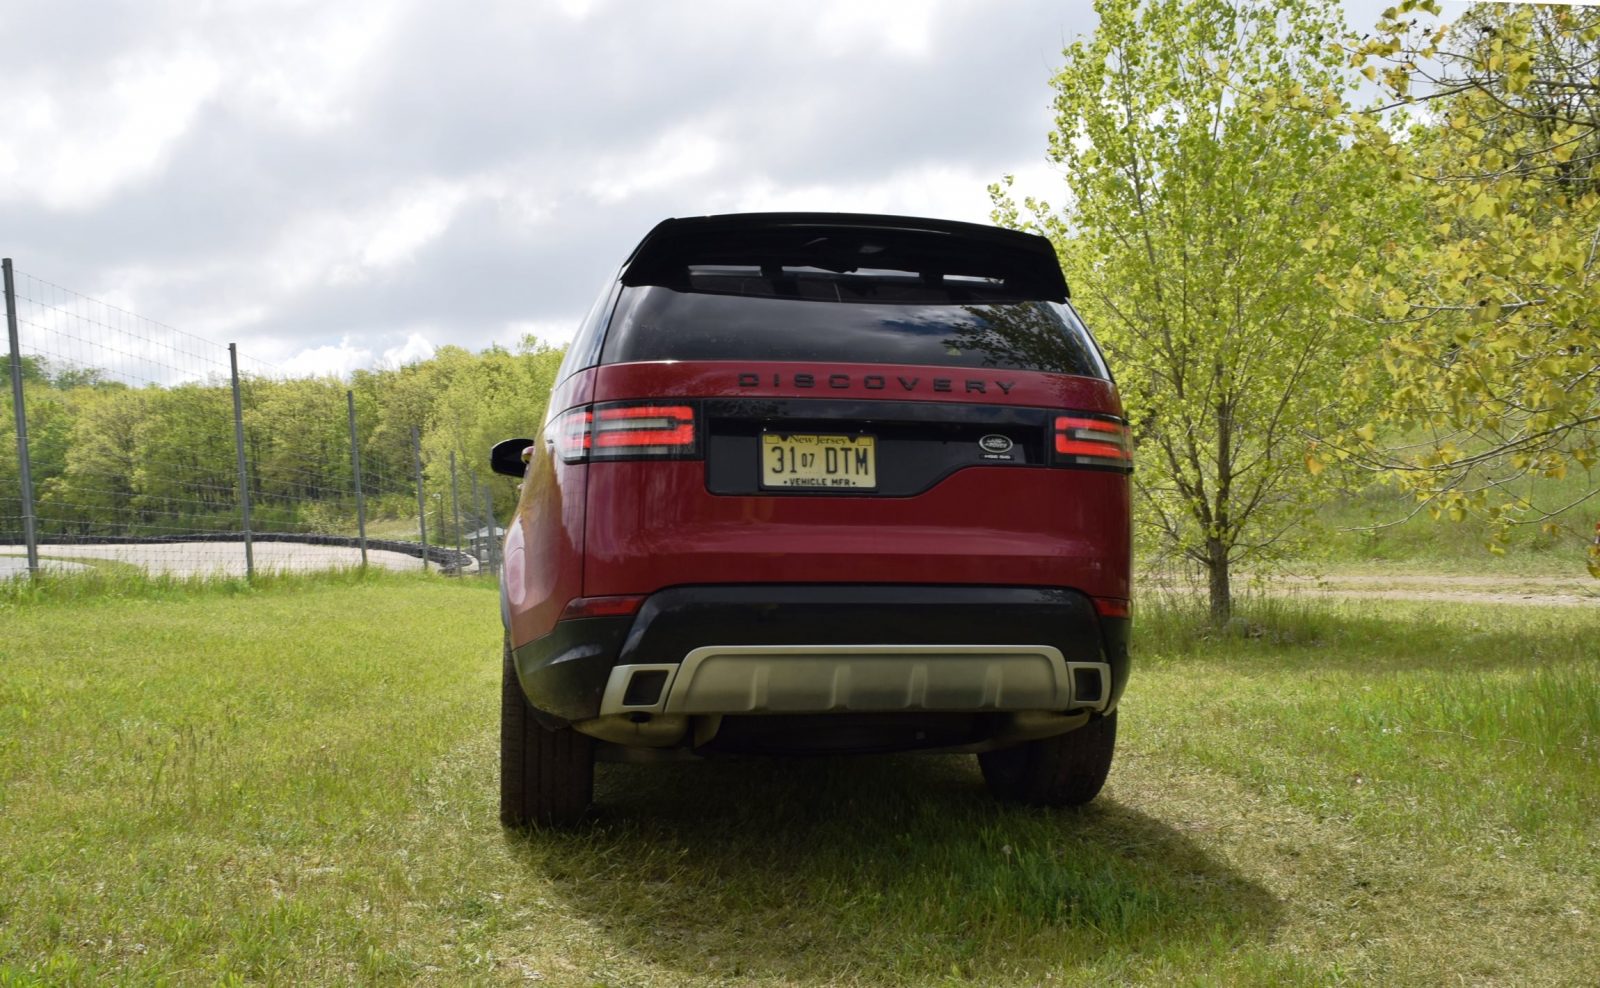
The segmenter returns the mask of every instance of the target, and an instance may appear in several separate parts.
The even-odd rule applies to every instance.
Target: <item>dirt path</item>
[[[1390,599],[1484,603],[1489,604],[1525,604],[1571,606],[1600,606],[1600,581],[1584,578],[1453,575],[1395,575],[1371,573],[1330,575],[1314,578],[1283,577],[1273,581],[1281,593],[1310,592],[1357,599]]]
[[[1275,596],[1320,596],[1350,599],[1431,601],[1465,603],[1600,607],[1600,582],[1584,576],[1562,577],[1396,574],[1371,572],[1330,574],[1318,576],[1278,575],[1265,582],[1265,592]],[[1176,588],[1176,584],[1152,580],[1149,588]],[[1254,588],[1249,578],[1238,578],[1236,586]]]

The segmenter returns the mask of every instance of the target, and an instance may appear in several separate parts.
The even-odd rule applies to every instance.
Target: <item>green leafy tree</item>
[[[136,492],[135,479],[143,454],[138,440],[155,389],[108,388],[78,389],[67,393],[73,417],[61,447],[61,470],[46,472],[38,489],[41,516],[49,515],[40,530],[46,535],[126,534],[135,520],[133,505]]]
[[[73,412],[67,396],[48,385],[43,374],[25,377],[24,396],[29,435],[30,461],[37,509],[37,496],[43,481],[61,472]],[[17,454],[15,423],[8,376],[0,378],[6,385],[4,397],[0,399],[0,540],[21,539],[23,531],[20,464]],[[37,517],[41,531],[56,519]]]
[[[449,497],[449,453],[455,451],[463,485],[469,472],[490,490],[497,514],[502,517],[515,503],[517,487],[487,470],[488,451],[494,443],[510,437],[537,435],[564,350],[550,347],[532,337],[524,337],[515,352],[494,346],[471,358],[469,366],[458,367],[448,383],[434,398],[432,426],[424,443],[430,489]]]
[[[169,388],[148,387],[143,416],[135,432],[134,500],[132,504],[140,530],[153,534],[174,534],[197,530],[233,530],[241,524],[231,390],[227,384],[193,382]]]
[[[1413,110],[1413,125],[1397,139],[1394,121],[1378,117],[1364,122],[1362,147],[1388,163],[1397,181],[1411,185],[1427,204],[1426,237],[1398,235],[1336,282],[1349,312],[1379,327],[1386,338],[1378,356],[1353,368],[1352,387],[1387,384],[1392,396],[1375,420],[1344,438],[1336,454],[1385,472],[1438,518],[1481,515],[1496,523],[1490,548],[1497,552],[1511,524],[1541,522],[1600,493],[1596,483],[1565,503],[1540,503],[1528,492],[1573,470],[1591,471],[1600,460],[1600,129],[1600,9],[1526,4],[1479,4],[1452,23],[1441,22],[1437,3],[1409,0],[1388,11],[1374,34],[1354,47],[1351,62],[1388,90],[1391,107]],[[1600,578],[1599,547],[1592,551],[1590,570]]]
[[[261,437],[254,461],[259,478],[255,495],[287,502],[310,500],[339,501],[350,488],[351,478],[345,385],[334,377],[276,380],[250,381],[246,427]]]
[[[1381,170],[1341,148],[1342,121],[1357,80],[1333,42],[1342,32],[1337,6],[1329,0],[1099,0],[1097,32],[1065,49],[1065,65],[1054,78],[1056,121],[1047,152],[1065,176],[1069,201],[1059,212],[1037,200],[1012,201],[1008,180],[992,188],[998,222],[1037,229],[1054,239],[1080,308],[1104,346],[1118,376],[1137,444],[1136,486],[1141,538],[1205,568],[1214,620],[1226,620],[1232,609],[1232,570],[1241,563],[1266,565],[1283,552],[1328,480],[1317,459],[1308,460],[1308,427],[1354,415],[1364,399],[1339,388],[1344,365],[1374,342],[1359,323],[1334,317],[1328,295],[1314,280],[1324,269],[1347,269],[1403,204],[1385,201]]]

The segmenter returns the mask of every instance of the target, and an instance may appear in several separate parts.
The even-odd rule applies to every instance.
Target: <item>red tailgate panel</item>
[[[673,585],[757,582],[869,582],[1073,587],[1095,596],[1129,597],[1130,546],[1128,488],[1124,474],[1048,468],[970,468],[955,473],[925,493],[912,498],[834,497],[721,497],[706,492],[703,462],[607,462],[592,465],[584,595],[643,594]]]
[[[1128,478],[1119,472],[1042,467],[971,467],[957,471],[914,498],[824,494],[813,496],[721,496],[708,493],[704,460],[603,462],[589,465],[584,596],[649,593],[673,585],[757,582],[866,582],[1073,587],[1095,596],[1129,597],[1130,549]],[[836,398],[1008,405],[1121,414],[1114,386],[1098,379],[984,368],[742,362],[640,362],[600,368],[592,399],[741,397]]]

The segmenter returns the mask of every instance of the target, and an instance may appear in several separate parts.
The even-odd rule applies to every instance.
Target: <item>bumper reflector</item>
[[[1131,617],[1131,601],[1122,598],[1092,597],[1095,612],[1101,617],[1118,618],[1126,619]]]
[[[580,618],[632,615],[636,613],[645,599],[644,594],[623,596],[581,597],[572,599],[565,607],[560,619],[565,620]]]

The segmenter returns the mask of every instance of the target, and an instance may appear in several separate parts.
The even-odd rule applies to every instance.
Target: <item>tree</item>
[[[457,351],[460,367],[433,397],[433,426],[422,443],[428,464],[428,485],[445,494],[449,488],[449,453],[457,452],[463,483],[470,472],[488,489],[497,514],[511,510],[519,493],[519,487],[498,477],[487,470],[488,451],[495,442],[516,436],[537,436],[564,352],[529,336],[522,339],[515,353],[494,345],[476,356]],[[435,355],[434,362],[445,362],[448,346]]]
[[[232,398],[230,386],[215,382],[187,382],[168,388],[146,386],[141,418],[135,431],[135,462],[132,476],[135,495],[132,504],[134,521],[144,533],[179,534],[199,530],[232,530],[241,523],[235,443],[232,431]]]
[[[38,490],[43,534],[127,534],[134,524],[135,477],[144,455],[139,439],[156,389],[110,387],[72,391],[68,394],[73,412],[70,427],[59,447],[60,472],[46,471]],[[31,423],[33,405],[28,406]]]
[[[1392,107],[1410,107],[1417,121],[1400,140],[1381,118],[1365,122],[1363,148],[1387,160],[1397,179],[1415,187],[1427,204],[1426,239],[1396,237],[1337,283],[1346,307],[1387,335],[1379,357],[1353,369],[1352,386],[1389,381],[1393,396],[1373,422],[1346,437],[1336,454],[1385,472],[1437,517],[1479,514],[1495,522],[1498,541],[1511,524],[1539,522],[1600,493],[1595,483],[1569,503],[1539,504],[1528,494],[1530,483],[1600,463],[1600,90],[1600,9],[1498,3],[1473,6],[1453,25],[1439,22],[1437,3],[1408,0],[1388,12],[1372,37],[1354,47],[1350,61],[1389,91]],[[1592,551],[1590,571],[1600,578],[1599,547]]]
[[[1372,344],[1372,337],[1332,316],[1329,297],[1314,281],[1324,269],[1346,269],[1372,241],[1382,212],[1404,209],[1384,197],[1381,171],[1367,158],[1341,149],[1341,120],[1357,80],[1331,42],[1341,32],[1337,5],[1329,0],[1098,0],[1098,31],[1064,50],[1066,64],[1054,79],[1056,126],[1047,154],[1064,172],[1070,200],[1059,213],[1031,198],[1016,206],[1006,181],[992,188],[998,223],[1035,228],[1054,239],[1080,308],[1106,350],[1119,380],[1137,445],[1135,482],[1142,536],[1205,567],[1213,619],[1225,620],[1232,610],[1232,571],[1239,562],[1268,563],[1280,553],[1328,478],[1307,470],[1307,428],[1315,421],[1342,421],[1358,411],[1362,397],[1339,390],[1343,365]]]

